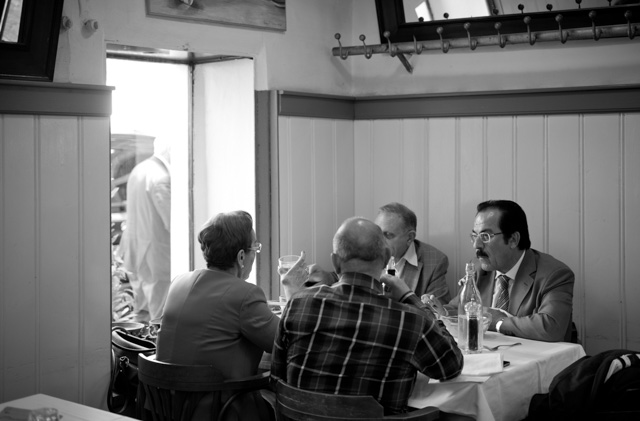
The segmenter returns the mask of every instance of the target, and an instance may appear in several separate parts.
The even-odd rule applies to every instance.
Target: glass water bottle
[[[483,342],[483,310],[481,297],[475,281],[475,268],[473,263],[466,263],[465,276],[462,281],[463,285],[460,293],[460,297],[458,309],[458,345],[463,352],[468,353],[478,353],[482,352]]]

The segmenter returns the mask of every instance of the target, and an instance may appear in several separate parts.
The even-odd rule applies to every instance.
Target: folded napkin
[[[471,376],[483,376],[501,372],[503,371],[503,357],[501,353],[481,353],[477,354],[464,354],[464,366],[461,374]]]

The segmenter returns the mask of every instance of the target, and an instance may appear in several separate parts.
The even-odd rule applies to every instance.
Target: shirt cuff
[[[496,332],[500,333],[500,328],[504,320],[505,319],[503,319],[499,320],[496,324]]]

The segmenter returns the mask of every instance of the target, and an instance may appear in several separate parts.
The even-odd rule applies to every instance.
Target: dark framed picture
[[[146,0],[147,15],[151,16],[192,22],[240,26],[267,30],[286,31],[286,0]]]
[[[44,81],[53,81],[61,19],[64,0],[0,0],[0,78],[9,79]]]

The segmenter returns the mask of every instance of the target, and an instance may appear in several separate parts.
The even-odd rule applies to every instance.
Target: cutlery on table
[[[484,348],[490,351],[495,351],[502,347],[507,348],[509,348],[517,345],[521,345],[520,341],[516,343],[508,344],[503,344],[492,347],[484,346]]]

